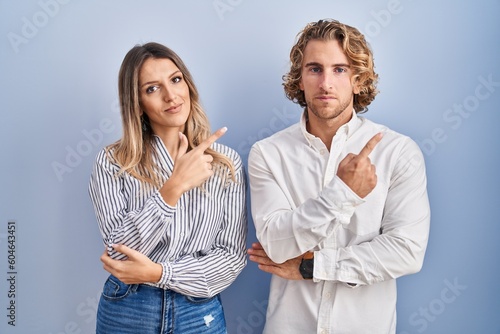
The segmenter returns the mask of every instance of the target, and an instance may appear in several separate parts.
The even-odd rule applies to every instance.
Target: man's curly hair
[[[287,74],[283,76],[284,83],[283,84],[287,98],[303,107],[306,107],[305,95],[299,86],[301,78],[303,55],[307,43],[311,40],[335,40],[339,41],[349,61],[354,73],[354,79],[359,85],[360,89],[360,93],[354,95],[354,108],[357,113],[362,113],[368,110],[368,106],[374,99],[378,92],[376,88],[378,77],[374,70],[373,54],[362,33],[355,28],[341,23],[336,20],[328,19],[310,23],[297,35],[297,42],[292,48],[290,54],[290,59],[291,63],[290,70]]]

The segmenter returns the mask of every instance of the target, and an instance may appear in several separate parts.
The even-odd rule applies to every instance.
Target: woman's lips
[[[181,108],[182,104],[178,104],[180,105],[173,106],[165,110],[165,112],[172,113],[176,113],[181,110]]]

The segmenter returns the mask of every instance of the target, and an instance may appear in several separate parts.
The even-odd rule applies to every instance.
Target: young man
[[[264,333],[356,333],[396,333],[396,278],[419,271],[422,266],[428,238],[430,216],[424,160],[419,147],[409,138],[359,116],[376,97],[377,75],[374,71],[373,56],[363,36],[357,29],[333,20],[321,20],[304,27],[290,53],[291,67],[283,82],[287,97],[305,108],[300,122],[255,144],[249,154],[249,173],[253,215],[258,241],[248,251],[251,260],[259,264],[261,270],[273,274]]]

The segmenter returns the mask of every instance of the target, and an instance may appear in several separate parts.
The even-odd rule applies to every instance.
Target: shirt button
[[[331,293],[330,292],[326,292],[325,295],[326,298],[329,299],[331,298]]]
[[[321,149],[320,152],[321,155],[323,155],[327,153],[327,150],[323,149]]]
[[[322,329],[320,333],[323,334],[327,334],[327,331],[324,329]]]

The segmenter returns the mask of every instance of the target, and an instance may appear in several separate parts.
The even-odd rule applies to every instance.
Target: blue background
[[[301,110],[284,97],[280,79],[287,69],[289,51],[297,34],[308,22],[331,17],[359,28],[366,35],[374,51],[380,93],[365,116],[412,137],[421,147],[426,157],[432,214],[431,233],[423,271],[398,280],[398,333],[500,333],[500,313],[499,171],[500,39],[500,0],[457,1],[447,0],[308,1],[220,0],[149,1],[0,0],[0,98],[2,109],[0,127],[0,333],[93,333],[97,301],[106,274],[99,260],[103,247],[87,191],[89,174],[97,150],[121,137],[121,123],[117,100],[117,74],[124,55],[134,44],[155,41],[168,45],[182,57],[193,74],[213,129],[226,125],[230,130],[220,141],[238,150],[246,164],[251,144],[298,121]],[[222,294],[230,334],[261,333],[270,278],[250,262],[234,284]],[[8,242],[7,222],[16,221],[16,327],[8,325]],[[250,220],[248,244],[255,240],[255,231]]]

